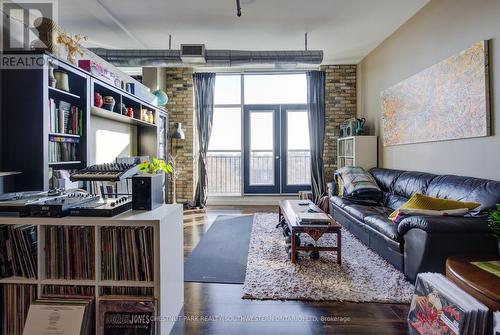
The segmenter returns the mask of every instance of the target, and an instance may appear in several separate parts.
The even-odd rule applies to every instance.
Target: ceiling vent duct
[[[200,66],[214,67],[218,66],[223,67],[261,65],[284,65],[288,64],[303,65],[320,65],[323,59],[323,51],[319,50],[297,51],[252,51],[230,50],[206,50],[205,48],[204,53],[206,63],[196,63]],[[90,50],[112,64],[119,67],[148,67],[179,66],[183,65],[183,60],[180,50],[159,50],[154,49],[150,50],[110,49],[95,48]],[[192,60],[188,62],[193,64]]]
[[[206,63],[205,54],[205,46],[202,44],[196,44],[198,45],[190,44],[181,44],[180,56],[182,61],[185,63],[201,64]]]

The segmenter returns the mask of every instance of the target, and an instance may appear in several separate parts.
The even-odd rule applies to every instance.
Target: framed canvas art
[[[490,135],[490,118],[488,60],[488,41],[481,41],[469,48],[436,64],[385,90],[381,94],[383,121],[383,142],[385,146],[488,136]]]

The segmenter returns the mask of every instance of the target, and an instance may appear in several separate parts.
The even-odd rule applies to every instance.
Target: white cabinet
[[[338,138],[337,147],[337,169],[347,166],[359,166],[367,170],[374,167],[377,167],[377,136],[353,136],[349,137]]]

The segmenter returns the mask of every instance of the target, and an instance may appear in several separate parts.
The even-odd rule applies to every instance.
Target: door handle
[[[278,160],[279,158],[280,160],[280,156],[279,156],[274,157]]]

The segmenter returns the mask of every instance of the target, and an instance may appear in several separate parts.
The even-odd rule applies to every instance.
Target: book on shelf
[[[63,299],[60,297],[48,297],[35,300],[31,304],[27,316],[23,334],[25,335],[38,334],[68,334],[91,335],[93,332],[93,317],[94,319],[93,297],[67,297]]]
[[[95,297],[95,286],[66,285],[44,285],[42,292],[42,297],[49,297],[60,296],[64,297],[68,296],[89,297]]]
[[[3,335],[22,335],[26,319],[31,302],[35,300],[37,296],[37,285],[8,284],[2,284],[0,287],[0,330]]]
[[[156,315],[156,303],[155,299],[135,297],[123,297],[117,296],[102,298],[99,300],[98,335],[124,335],[128,334],[132,335],[155,335],[156,323],[154,319]]]
[[[417,278],[415,286],[415,292],[412,299],[408,316],[408,321],[410,334],[419,334],[476,335],[486,334],[488,308],[460,288],[443,275],[435,273],[420,273]]]
[[[0,278],[15,277],[32,278],[36,278],[37,274],[37,228],[33,225],[0,225]]]
[[[153,227],[140,227],[101,227],[101,258],[102,264],[101,279],[106,280],[145,281],[153,281],[153,245],[154,241],[153,232]]]
[[[49,138],[49,144],[48,148],[49,156],[49,162],[78,161],[78,148],[79,138],[74,138],[52,135]]]
[[[95,253],[94,246],[94,234],[93,227],[86,226],[82,227],[78,226],[45,226],[45,251],[46,255],[45,260],[45,271],[48,279],[90,280],[94,279],[94,257]]]
[[[154,297],[154,287],[137,287],[115,286],[105,286],[100,288],[100,296],[127,296],[148,297]]]
[[[67,102],[62,100],[58,101],[51,98],[49,100],[49,110],[50,126],[49,131],[53,133],[69,134],[76,135],[83,135],[83,113],[82,109]]]

